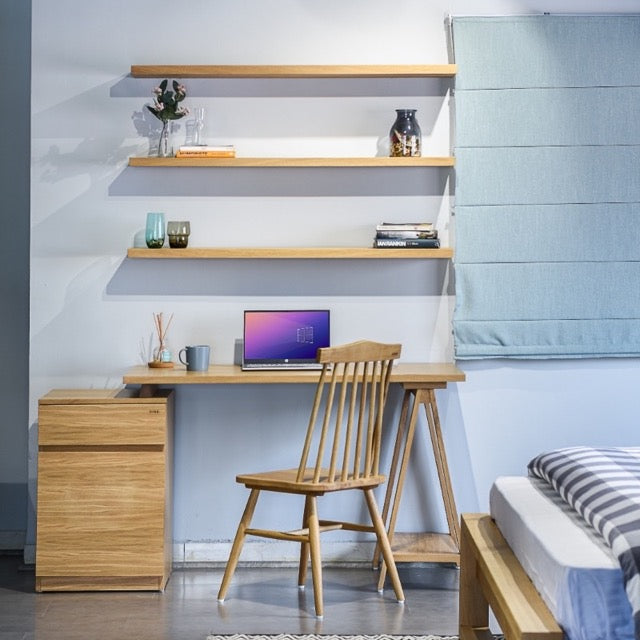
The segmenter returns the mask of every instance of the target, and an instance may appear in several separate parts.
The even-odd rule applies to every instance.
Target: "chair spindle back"
[[[297,476],[297,482],[341,482],[374,476],[379,474],[380,448],[383,416],[393,362],[400,354],[402,345],[361,341],[337,347],[318,349],[318,359],[323,365],[315,396]]]

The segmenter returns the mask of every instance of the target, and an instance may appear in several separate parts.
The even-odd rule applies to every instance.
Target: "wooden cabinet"
[[[39,400],[36,568],[36,591],[105,590],[163,590],[171,572],[172,546],[173,393],[167,390],[149,398],[138,398],[129,390],[54,390]]]

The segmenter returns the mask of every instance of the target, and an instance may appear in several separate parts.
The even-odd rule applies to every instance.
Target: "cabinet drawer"
[[[166,439],[167,403],[156,403],[152,404],[127,402],[114,404],[48,405],[40,405],[39,412],[38,442],[40,446],[66,445],[164,445]]]

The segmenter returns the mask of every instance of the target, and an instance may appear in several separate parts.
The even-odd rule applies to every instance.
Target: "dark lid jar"
[[[396,119],[390,131],[390,157],[416,157],[421,156],[421,131],[415,116],[417,109],[396,109]]]

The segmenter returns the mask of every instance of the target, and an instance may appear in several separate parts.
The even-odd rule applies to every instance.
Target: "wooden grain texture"
[[[171,396],[171,390],[158,390],[154,396],[142,398],[138,394],[137,390],[123,387],[112,389],[54,389],[38,399],[39,406],[46,405],[74,405],[89,404],[94,405],[98,403],[101,405],[122,404],[124,399],[135,399],[135,404],[156,404],[163,405],[167,403],[167,399]]]
[[[488,624],[488,607],[490,607],[508,640],[562,640],[563,634],[561,630],[490,516],[486,514],[463,514],[461,520],[461,551],[462,555],[460,583],[460,636],[463,640],[486,636]]]
[[[386,524],[395,560],[407,562],[453,562],[459,565],[459,531],[458,518],[444,445],[434,389],[435,385],[426,385],[406,383],[400,419],[398,426],[383,508],[383,519]],[[449,532],[445,534],[425,532],[405,534],[396,533],[395,529],[406,475],[408,468],[421,406],[424,410],[427,420],[432,453],[436,464],[441,495],[443,500]],[[383,564],[380,568],[378,588],[382,588],[386,575],[386,569]],[[379,566],[380,550],[376,545],[373,558],[373,567]]]
[[[416,532],[412,533],[393,533],[392,548],[395,560],[399,562],[419,562],[452,563],[459,564],[459,551],[455,541],[451,535],[444,533]]]
[[[75,451],[45,451],[39,451],[38,478],[38,518],[37,575],[102,576],[151,575],[163,572],[164,515],[164,451],[133,452]]]
[[[132,367],[123,375],[123,383],[128,384],[152,385],[157,384],[168,385],[193,384],[316,384],[319,378],[319,371],[297,370],[243,371],[240,366],[228,364],[211,364],[206,372],[187,371],[183,366],[168,370],[162,369],[151,369],[144,365]],[[410,387],[423,385],[441,388],[450,382],[463,382],[466,374],[453,363],[399,363],[392,368],[391,383],[401,383]]]
[[[161,78],[168,77],[187,78],[314,78],[397,77],[453,77],[457,71],[457,64],[400,65],[178,65],[156,65],[136,64],[131,66],[131,76],[136,77]]]
[[[61,592],[82,591],[163,591],[167,581],[164,576],[151,575],[149,576],[91,576],[85,577],[69,576],[36,576],[35,583],[36,592],[57,591]]]
[[[453,249],[445,247],[434,249],[405,248],[393,249],[380,249],[368,247],[190,247],[182,249],[162,248],[160,249],[128,248],[127,257],[133,259],[449,259],[453,257]]]
[[[39,446],[64,445],[107,445],[164,444],[166,437],[165,430],[166,406],[139,404],[97,404],[75,405],[41,405],[39,412]]]
[[[429,167],[454,167],[456,158],[450,156],[424,157],[237,157],[231,158],[173,157],[133,156],[129,160],[129,166],[136,167],[151,167],[160,168],[175,167],[264,168],[336,167],[351,168],[363,167],[378,168]]]
[[[444,442],[434,390],[430,389],[420,389],[415,391],[416,395],[415,402],[424,408],[427,420],[433,453],[436,464],[441,492],[443,499],[449,532],[455,545],[459,548],[460,535],[459,530],[459,519],[452,486]]]
[[[85,391],[56,390],[41,399],[39,410],[36,565],[36,591],[142,589],[163,589],[170,575],[172,555],[173,395],[164,391],[162,398],[144,399],[121,397],[98,391],[93,397]]]

